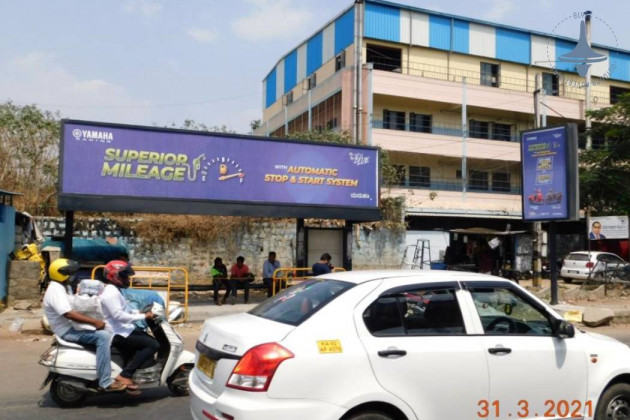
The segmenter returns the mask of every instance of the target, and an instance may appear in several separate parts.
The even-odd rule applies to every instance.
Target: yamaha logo
[[[109,143],[113,142],[113,133],[108,131],[88,130],[74,129],[72,132],[72,136],[77,140],[90,142]]]

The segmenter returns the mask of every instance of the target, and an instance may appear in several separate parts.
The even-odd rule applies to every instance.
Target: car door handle
[[[386,350],[382,350],[377,352],[380,357],[385,357],[396,356],[401,357],[406,355],[408,353],[404,350],[390,349]]]
[[[511,349],[510,348],[500,347],[495,347],[493,348],[489,348],[488,351],[491,354],[507,354],[511,353]]]

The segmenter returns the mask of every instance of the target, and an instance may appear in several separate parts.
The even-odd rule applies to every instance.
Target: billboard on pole
[[[62,125],[59,182],[59,207],[63,210],[81,210],[172,213],[224,214],[281,217],[335,217],[356,220],[377,220],[379,199],[378,150],[370,147],[293,141],[223,134],[108,124],[65,120]]]
[[[521,134],[522,194],[523,220],[530,221],[576,220],[578,216],[579,195],[578,188],[577,153],[577,128],[574,123],[563,126],[551,127],[526,131]]]
[[[590,240],[613,239],[629,239],[629,220],[628,216],[602,216],[598,217],[594,216],[589,216],[587,219],[588,236]]]

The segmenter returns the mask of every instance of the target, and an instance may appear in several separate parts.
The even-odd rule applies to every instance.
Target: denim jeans
[[[113,381],[111,377],[111,346],[113,335],[109,332],[104,330],[90,331],[77,330],[71,327],[61,338],[67,341],[77,343],[83,345],[92,345],[96,346],[96,357],[97,369],[99,380],[99,387],[106,388],[111,385]]]

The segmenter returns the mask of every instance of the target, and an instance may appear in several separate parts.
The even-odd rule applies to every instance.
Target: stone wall
[[[27,300],[35,306],[39,305],[39,295],[40,289],[39,285],[40,277],[40,263],[31,261],[12,260],[9,262],[8,295],[8,305],[12,306],[18,301],[23,300]]]
[[[250,269],[260,278],[263,263],[270,251],[275,251],[281,264],[285,266],[295,266],[295,240],[296,230],[295,219],[261,219],[229,235],[227,239],[219,239],[211,243],[200,243],[187,238],[173,240],[167,243],[151,244],[136,236],[133,231],[126,231],[109,219],[93,218],[75,219],[75,236],[85,238],[113,238],[129,250],[131,260],[138,266],[173,266],[184,267],[189,271],[191,283],[206,283],[210,281],[209,271],[215,257],[221,257],[228,267],[234,262],[237,256],[242,255]],[[405,233],[396,233],[386,229],[375,229],[356,226],[353,235],[352,255],[353,269],[372,269],[399,268],[405,243]],[[65,222],[64,218],[38,218],[38,223],[45,237],[64,236]]]

